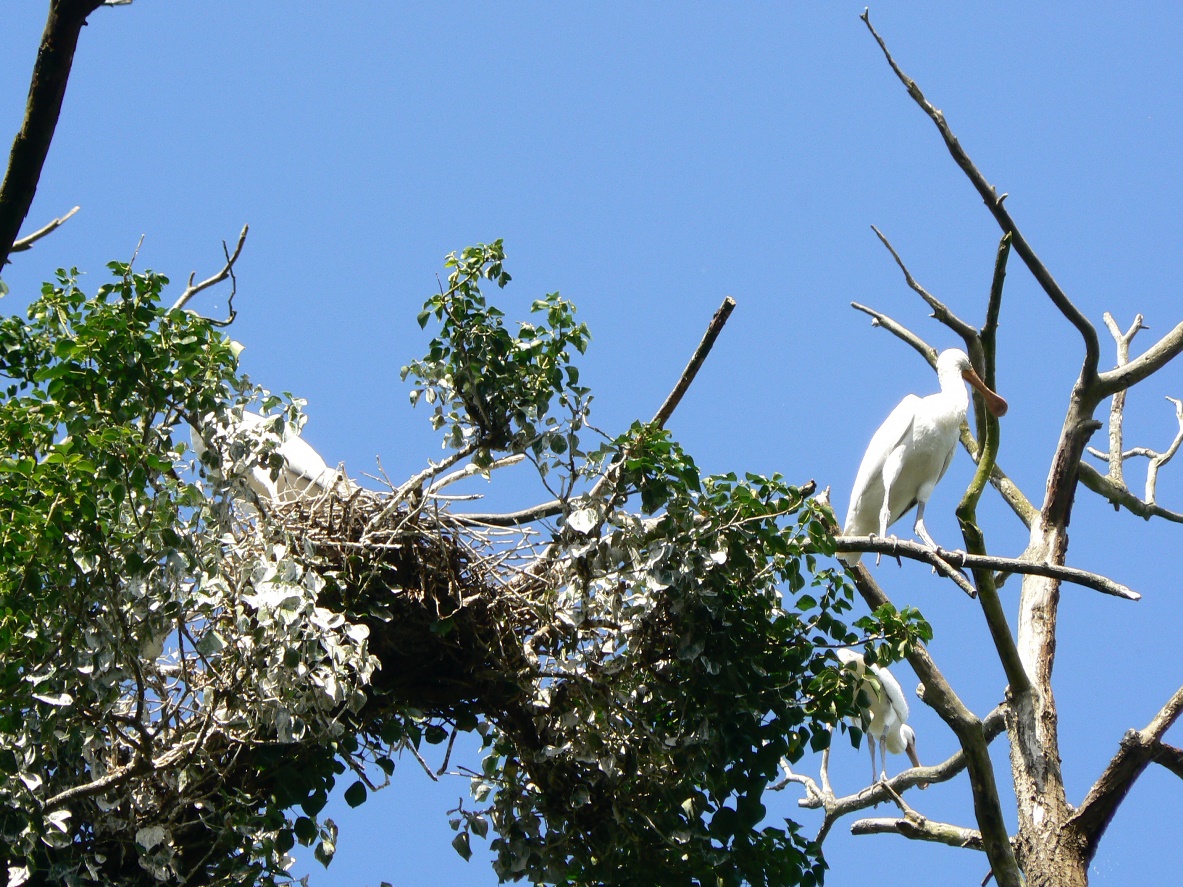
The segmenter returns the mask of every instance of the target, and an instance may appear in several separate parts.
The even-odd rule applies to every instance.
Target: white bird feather
[[[903,399],[874,434],[858,470],[842,535],[877,535],[886,539],[888,528],[915,505],[917,509],[914,531],[932,548],[936,546],[924,525],[924,508],[936,485],[946,472],[953,458],[961,424],[965,420],[969,398],[964,382],[968,382],[982,393],[988,409],[996,416],[1004,415],[1007,407],[1005,400],[989,389],[972,368],[968,356],[957,348],[940,353],[936,363],[941,391],[922,398],[910,393]],[[860,552],[839,554],[840,559],[852,566],[859,562]]]

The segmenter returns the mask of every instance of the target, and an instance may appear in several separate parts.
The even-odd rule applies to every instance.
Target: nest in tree
[[[272,506],[271,515],[292,545],[310,556],[327,582],[320,603],[370,628],[370,649],[382,663],[373,683],[373,703],[381,707],[413,707],[429,715],[451,715],[461,706],[475,712],[518,707],[525,699],[532,670],[523,642],[538,629],[537,582],[509,584],[537,556],[529,533],[478,527],[417,498],[357,490],[344,496],[335,491]]]

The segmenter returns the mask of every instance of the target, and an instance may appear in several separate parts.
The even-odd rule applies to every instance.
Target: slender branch
[[[712,348],[714,343],[737,303],[728,295],[717,310],[709,324],[703,337],[675,386],[661,406],[652,421],[659,427],[663,427],[670,417],[685,394]]]
[[[933,317],[947,326],[963,338],[967,344],[977,340],[978,332],[973,326],[956,315],[942,302],[930,293],[916,280],[889,241],[876,226],[872,225],[872,229],[883,245],[890,253],[904,276],[907,285],[923,299],[933,311]]]
[[[1082,461],[1079,465],[1078,478],[1084,486],[1107,499],[1117,507],[1124,507],[1130,512],[1143,518],[1160,517],[1173,522],[1183,523],[1183,513],[1174,512],[1157,505],[1145,502],[1133,494],[1124,486],[1120,487],[1113,483],[1110,478],[1097,472],[1091,465]]]
[[[997,417],[985,410],[975,397],[978,438],[983,441],[980,458],[974,475],[956,511],[967,551],[979,556],[987,555],[984,535],[977,523],[976,508],[998,453],[1000,438],[1000,424]],[[975,567],[974,575],[983,614],[1012,693],[1019,694],[1031,692],[1031,683],[1022,663],[1017,646],[998,595],[992,568]],[[992,384],[996,375],[996,331],[1009,248],[1009,235],[1004,235],[997,254],[987,315],[986,330],[980,341],[982,352],[982,370]]]
[[[1124,485],[1122,448],[1123,428],[1123,419],[1126,391],[1122,390],[1114,393],[1111,403],[1109,426],[1110,454],[1109,463],[1109,477],[1115,484]],[[1128,332],[1122,333],[1111,314],[1105,311],[1102,318],[1115,341],[1117,356],[1117,367],[1128,364],[1130,344],[1137,332],[1145,328],[1143,324],[1143,315],[1137,314]]]
[[[1125,365],[1101,374],[1097,381],[1097,390],[1102,398],[1128,388],[1148,377],[1168,363],[1183,350],[1183,322],[1181,322],[1143,354]]]
[[[1108,825],[1135,782],[1150,762],[1158,761],[1183,779],[1183,751],[1162,742],[1162,737],[1183,713],[1183,687],[1179,687],[1142,731],[1130,730],[1121,739],[1118,750],[1067,824],[1075,830],[1084,849],[1086,861],[1091,860]]]
[[[178,310],[184,307],[191,298],[198,293],[228,278],[233,276],[233,267],[240,255],[249,229],[249,225],[244,225],[237,240],[236,247],[231,255],[224,241],[223,244],[226,260],[224,265],[220,271],[199,283],[194,284],[195,272],[191,273],[187,287],[172,307],[172,310]],[[231,321],[235,315],[231,306]]]
[[[945,844],[950,846],[982,851],[984,847],[981,834],[978,830],[930,820],[914,811],[899,818],[878,818],[858,820],[851,825],[851,835],[888,834],[897,834],[910,839],[927,841]]]
[[[880,326],[892,333],[912,347],[935,369],[938,353],[936,349],[926,343],[919,336],[888,316],[878,311],[856,302],[852,302],[851,306],[855,309],[872,316],[872,326]]]
[[[1044,576],[1067,582],[1132,601],[1141,600],[1141,595],[1126,586],[1085,570],[1047,563],[1033,563],[1017,559],[939,549],[935,551],[920,543],[896,539],[883,539],[873,536],[836,536],[833,549],[837,552],[852,552],[877,553],[908,558],[929,564],[940,569],[939,560],[958,568],[980,568],[1009,573]]]
[[[52,0],[31,78],[23,123],[13,142],[5,175],[0,188],[0,269],[5,265],[33,201],[60,114],[79,36],[88,16],[101,4],[101,0]]]
[[[29,250],[34,243],[51,233],[67,221],[80,210],[80,206],[75,206],[62,216],[54,219],[40,229],[14,242],[9,253]]]
[[[1005,194],[1000,196],[994,187],[990,185],[960,145],[942,113],[927,100],[915,81],[904,73],[896,63],[883,40],[870,23],[868,10],[861,17],[883,53],[888,63],[911,97],[935,124],[953,159],[966,175],[1004,232],[1011,234],[1014,248],[1045,292],[1067,320],[1077,328],[1084,342],[1085,358],[1081,374],[1081,382],[1089,387],[1096,382],[1100,350],[1097,331],[1085,316],[1069,299],[1027,242],[1004,206]],[[1183,347],[1183,333],[1180,333],[1180,347]]]

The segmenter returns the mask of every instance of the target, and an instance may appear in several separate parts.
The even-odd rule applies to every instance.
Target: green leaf
[[[367,798],[367,789],[365,785],[362,781],[358,780],[351,785],[344,793],[344,799],[351,808],[356,808],[365,802]]]

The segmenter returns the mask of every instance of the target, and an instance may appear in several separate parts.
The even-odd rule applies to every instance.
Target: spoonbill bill
[[[1005,414],[1008,403],[986,385],[973,369],[966,352],[949,348],[939,354],[936,366],[941,391],[922,398],[910,393],[899,403],[873,436],[858,470],[842,535],[876,535],[886,539],[888,528],[916,505],[914,531],[931,548],[937,548],[923,522],[925,506],[935,487],[951,463],[962,423],[965,419],[970,398],[964,383],[968,382],[981,393],[990,412],[999,417]],[[861,553],[849,552],[837,556],[852,567],[860,561]]]
[[[886,668],[875,665],[867,666],[862,655],[851,649],[841,648],[834,651],[844,666],[851,666],[862,682],[860,689],[869,702],[864,706],[860,706],[862,727],[867,737],[872,763],[872,781],[886,781],[886,751],[896,754],[906,752],[914,767],[922,767],[917,755],[914,730],[906,723],[909,713],[909,708],[900,684]],[[880,751],[880,770],[877,778],[875,762],[876,741]],[[920,783],[919,788],[927,788],[927,783]]]

